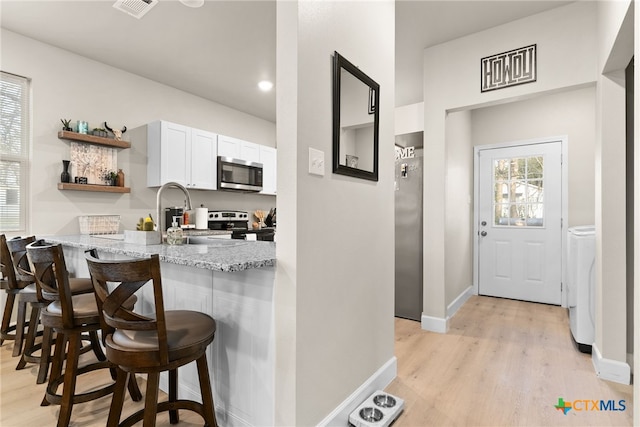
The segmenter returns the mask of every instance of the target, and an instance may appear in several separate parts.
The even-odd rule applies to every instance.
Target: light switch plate
[[[312,174],[321,176],[325,175],[324,171],[325,167],[324,162],[324,152],[313,148],[309,147],[309,174]]]

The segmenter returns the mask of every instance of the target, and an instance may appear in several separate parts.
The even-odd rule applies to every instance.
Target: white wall
[[[395,108],[395,135],[401,135],[411,133],[424,131],[424,103],[418,103]]]
[[[463,111],[448,114],[446,122],[446,159],[447,163],[446,182],[446,210],[452,214],[446,216],[445,279],[445,299],[447,307],[468,288],[473,285],[473,172],[472,115],[470,111]]]
[[[285,180],[287,192],[278,194],[278,213],[285,212],[287,219],[278,231],[278,264],[276,298],[276,327],[278,331],[276,381],[276,425],[316,425],[394,357],[393,327],[394,275],[394,195],[393,191],[394,137],[394,3],[390,1],[354,2],[333,1],[303,2],[278,2],[277,55],[279,183]],[[335,50],[380,84],[380,180],[375,182],[332,174],[331,169],[332,141],[332,55]],[[308,147],[323,151],[325,155],[325,173],[323,177],[308,174]]]
[[[162,119],[228,135],[270,146],[275,146],[275,124],[149,80],[2,29],[2,46],[0,57],[2,70],[32,79],[32,142],[31,183],[29,233],[38,235],[51,234],[77,234],[79,230],[77,216],[89,214],[122,214],[121,229],[132,229],[139,218],[155,211],[155,189],[146,188],[146,139],[135,139],[135,129],[151,121]],[[132,141],[132,147],[118,152],[119,167],[126,173],[126,185],[131,187],[131,194],[112,194],[56,190],[62,168],[61,160],[69,158],[69,142],[57,139],[57,133],[62,127],[60,118],[87,120],[92,128],[106,121],[115,129],[125,125],[130,129],[123,138]],[[268,210],[275,205],[275,197],[263,195],[247,195],[218,192],[192,191],[191,195],[195,206],[203,204],[211,209],[243,209],[251,212],[257,209]],[[179,191],[170,190],[162,197],[169,205],[183,205],[183,197]]]
[[[633,307],[634,305],[633,319],[634,323],[632,331],[640,331],[640,274],[636,273],[640,271],[640,150],[634,149],[634,203],[633,258],[633,268],[635,273],[633,280]],[[640,84],[635,82],[640,82],[640,66],[634,66],[634,90],[633,101],[634,105],[633,116],[633,139],[634,147],[638,147],[640,139]],[[640,425],[640,381],[635,380],[633,383],[633,390],[635,398],[633,408],[633,419],[634,425]],[[633,356],[633,363],[634,373],[640,365],[640,339],[634,339]],[[638,25],[634,25],[633,39],[634,43],[634,56],[640,57],[640,29]],[[634,23],[640,22],[640,8],[634,7]]]
[[[602,74],[598,75],[595,154],[596,168],[595,202],[596,246],[596,326],[593,358],[596,369],[601,377],[622,382],[630,382],[629,371],[614,369],[626,364],[627,343],[626,304],[627,287],[626,278],[626,170],[626,133],[625,110],[626,106],[624,72],[633,55],[633,2],[627,0],[616,2],[598,2],[598,70]]]
[[[445,125],[447,113],[514,101],[538,94],[550,93],[562,89],[592,84],[596,80],[595,35],[595,4],[588,2],[578,2],[426,49],[424,55],[425,196],[424,231],[425,277],[424,315],[445,321],[446,308],[449,303],[446,288],[446,217],[457,214],[449,210],[446,204],[446,179],[448,172]],[[536,43],[538,51],[538,77],[537,82],[485,93],[480,92],[479,64],[482,57]]]

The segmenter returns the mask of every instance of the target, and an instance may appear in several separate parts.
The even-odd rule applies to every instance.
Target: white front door
[[[562,243],[562,148],[560,140],[536,144],[478,150],[479,157],[478,190],[478,294],[560,305],[561,301]]]

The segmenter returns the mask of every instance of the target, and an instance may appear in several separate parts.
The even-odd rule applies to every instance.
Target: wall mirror
[[[343,57],[338,52],[334,52],[333,101],[333,173],[341,174],[376,181],[378,180],[379,85],[358,68]]]

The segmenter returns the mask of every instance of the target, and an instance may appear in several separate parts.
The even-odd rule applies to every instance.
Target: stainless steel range
[[[227,230],[232,231],[231,239],[241,239],[246,240],[248,234],[256,234],[253,240],[274,241],[275,232],[275,228],[271,227],[266,227],[256,230],[252,229],[249,225],[250,216],[247,212],[241,211],[209,211],[208,216],[208,228],[211,230]]]
[[[208,214],[208,228],[212,230],[221,230],[244,231],[248,229],[249,216],[248,212],[240,211],[210,210]]]

